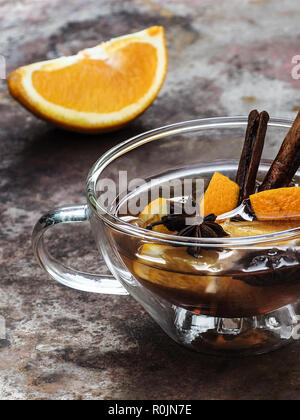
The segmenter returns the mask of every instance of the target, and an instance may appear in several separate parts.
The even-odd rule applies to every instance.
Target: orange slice
[[[217,172],[216,172],[212,178],[208,187],[200,204],[201,209],[201,213],[205,215],[212,214],[218,216],[224,213],[231,211],[236,208],[238,204],[239,194],[239,186],[234,182],[227,177]]]
[[[199,271],[207,269],[211,267],[215,270],[221,266],[217,262],[218,257],[217,253],[213,253],[208,251],[203,250],[203,254],[201,255],[200,259],[196,259],[188,254],[185,248],[176,248],[166,245],[147,243],[139,250],[137,257],[137,261],[134,262],[133,269],[134,273],[140,278],[162,286],[172,288],[204,293],[208,286],[212,286],[210,276],[196,277],[194,275],[199,275]],[[172,267],[172,270],[167,270],[166,267]],[[186,273],[191,273],[190,275]]]
[[[263,221],[241,222],[231,222],[229,219],[224,222],[220,224],[226,232],[232,237],[243,237],[263,235],[279,232],[299,227],[299,222],[295,221],[285,221],[281,220],[273,221]]]
[[[300,187],[289,187],[263,191],[259,193],[250,196],[250,199],[252,207],[258,220],[300,220]]]
[[[144,227],[151,224],[159,221],[168,214],[168,200],[163,198],[158,198],[148,204],[140,214],[138,218],[142,220]],[[153,226],[153,231],[168,234],[175,234],[169,230],[163,225],[159,225],[154,227]]]
[[[168,214],[168,201],[163,198],[159,198],[149,203],[140,214],[139,217],[141,219],[146,223],[153,223],[158,221]]]
[[[76,55],[38,63],[19,68],[8,76],[8,84],[10,92],[21,104],[36,115],[57,125],[74,131],[96,133],[114,130],[130,122],[148,108],[157,96],[164,82],[167,71],[167,54],[163,27],[153,27],[143,31],[114,39],[110,41],[80,52]]]

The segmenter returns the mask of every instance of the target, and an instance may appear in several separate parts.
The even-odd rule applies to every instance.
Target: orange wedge
[[[217,216],[231,211],[236,208],[238,204],[239,194],[239,186],[234,182],[227,177],[217,172],[213,176],[203,198],[200,203],[201,212],[203,215],[214,214]]]
[[[300,220],[300,187],[292,187],[288,188],[282,188],[263,191],[250,196],[251,205],[258,220]]]
[[[240,222],[233,222],[229,220],[224,221],[221,225],[226,232],[232,237],[243,237],[263,235],[279,232],[299,227],[299,221],[283,220],[262,221]]]
[[[158,198],[147,205],[139,216],[139,217],[143,222],[144,227],[151,224],[159,221],[168,214],[168,200],[163,198]],[[175,234],[169,230],[163,225],[153,227],[153,231],[168,234]]]
[[[20,103],[37,116],[69,130],[81,132],[98,133],[114,130],[130,122],[148,108],[157,96],[164,82],[167,71],[167,53],[163,27],[152,27],[146,30],[133,34],[121,37],[80,52],[76,55],[38,63],[19,68],[8,76],[8,84],[10,92]]]
[[[168,213],[168,200],[163,198],[159,198],[149,203],[140,214],[139,217],[141,219],[146,223],[150,224],[151,223],[156,222],[162,219],[162,217],[166,216]]]

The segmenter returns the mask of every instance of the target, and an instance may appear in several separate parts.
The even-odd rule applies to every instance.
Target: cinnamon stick
[[[282,145],[278,154],[270,168],[263,182],[259,188],[259,191],[263,191],[271,189],[287,187],[289,186],[300,165],[300,112],[299,112],[293,124]]]
[[[259,113],[256,109],[250,113],[248,120],[248,125],[246,133],[245,141],[241,157],[237,174],[236,181],[240,188],[239,205],[245,200],[248,199],[251,194],[255,193],[257,174],[263,150],[265,139],[269,118],[269,114],[265,111],[259,114]]]

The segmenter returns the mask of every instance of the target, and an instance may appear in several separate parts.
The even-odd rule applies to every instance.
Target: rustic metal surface
[[[82,399],[232,399],[300,399],[300,375],[299,344],[262,357],[238,360],[228,360],[194,354],[178,346],[168,338],[132,298],[90,295],[73,291],[54,283],[41,271],[32,255],[30,237],[33,224],[41,214],[52,207],[83,202],[85,178],[95,158],[116,143],[144,130],[180,120],[219,115],[247,114],[254,107],[267,108],[273,116],[293,116],[300,105],[299,94],[300,82],[291,78],[291,58],[299,52],[300,31],[299,26],[300,12],[298,0],[181,0],[112,0],[0,0],[0,52],[6,59],[8,71],[37,60],[49,59],[95,45],[100,41],[156,24],[164,25],[167,33],[170,61],[168,79],[157,101],[143,116],[126,129],[114,134],[91,137],[66,133],[38,120],[18,105],[8,94],[5,79],[0,82],[0,314],[6,320],[7,336],[0,339],[0,397],[7,399],[67,398]],[[54,253],[68,263],[80,268],[105,272],[105,267],[99,261],[87,225],[76,229],[66,227],[50,237]]]

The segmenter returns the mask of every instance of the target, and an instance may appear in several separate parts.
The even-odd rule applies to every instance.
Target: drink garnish
[[[269,118],[269,114],[265,111],[259,113],[256,109],[250,113],[248,120],[248,125],[243,149],[239,164],[238,170],[236,178],[236,183],[240,186],[239,204],[248,199],[250,195],[255,193],[257,175],[262,154],[266,135]]]
[[[300,187],[289,187],[294,176],[300,165],[300,112],[285,139],[278,154],[261,186],[257,189],[257,176],[265,141],[269,119],[269,114],[265,111],[260,113],[255,109],[249,115],[244,145],[235,182],[221,174],[215,173],[203,197],[195,203],[191,196],[188,201],[194,206],[196,215],[200,215],[200,207],[204,217],[201,222],[195,216],[195,223],[190,223],[191,216],[185,212],[183,203],[170,202],[170,212],[158,221],[146,227],[150,230],[157,225],[163,225],[170,231],[182,237],[209,238],[214,238],[230,236],[218,222],[228,219],[234,222],[261,220],[300,220]],[[188,253],[199,259],[201,252],[201,246],[188,247]],[[204,200],[208,199],[207,205]]]
[[[292,126],[284,140],[277,156],[273,162],[263,182],[258,188],[258,193],[255,194],[256,190],[255,183],[265,135],[265,130],[269,118],[268,114],[264,112],[260,114],[260,123],[257,122],[258,115],[257,111],[252,111],[249,116],[249,120],[244,149],[241,158],[237,178],[241,191],[240,199],[243,205],[242,214],[238,214],[230,220],[239,222],[245,220],[245,215],[253,220],[300,220],[300,191],[299,187],[290,187],[292,180],[300,165],[300,111],[298,114]],[[251,144],[251,137],[255,131],[255,125],[262,126],[257,132],[257,137],[258,145],[250,154],[254,160],[254,165],[246,164],[249,153],[247,144]]]
[[[257,219],[262,221],[287,220],[300,220],[300,187],[289,187],[287,188],[282,188],[263,191],[253,195],[250,198],[251,205]]]
[[[240,189],[237,183],[236,183],[226,176],[218,172],[215,172],[206,190],[204,195],[201,199],[200,206],[202,215],[214,214],[218,216],[233,210],[238,206],[239,194]]]
[[[245,274],[243,275],[234,276],[233,278],[237,280],[242,281],[254,287],[263,287],[276,286],[283,283],[288,284],[297,284],[299,281],[299,275],[300,271],[298,254],[290,249],[285,250],[271,249],[268,251],[257,252],[257,250],[251,253],[246,253],[248,254],[237,262],[244,267]]]
[[[219,224],[215,222],[217,218],[215,214],[210,214],[204,217],[200,224],[197,215],[199,212],[199,206],[190,196],[186,203],[170,202],[170,211],[168,215],[162,217],[160,221],[155,222],[147,226],[146,230],[151,230],[156,226],[163,225],[172,232],[177,232],[177,235],[181,237],[208,238],[218,238],[229,236]],[[187,252],[195,258],[199,258],[201,254],[201,246],[188,247]],[[194,209],[194,213],[192,217],[190,209]],[[194,215],[195,224],[191,224],[192,220]],[[188,214],[186,211],[187,207],[189,209]]]
[[[187,226],[186,222],[187,218],[191,218],[197,215],[198,206],[196,202],[190,196],[187,201],[184,203],[169,201],[168,206],[169,204],[169,213],[165,216],[162,217],[160,221],[155,222],[151,224],[146,227],[147,230],[152,230],[155,226],[164,225],[169,231],[174,232],[179,232]]]
[[[229,236],[222,227],[222,226],[215,222],[217,216],[213,214],[208,214],[210,215],[205,216],[202,223],[194,225],[187,226],[178,233],[178,236],[184,237],[207,238],[220,238]],[[188,247],[188,253],[194,257],[199,258],[201,254],[201,245],[196,247]]]
[[[283,142],[278,154],[270,168],[264,180],[259,188],[259,192],[273,189],[287,187],[289,186],[300,165],[300,112],[299,112],[292,126]]]

